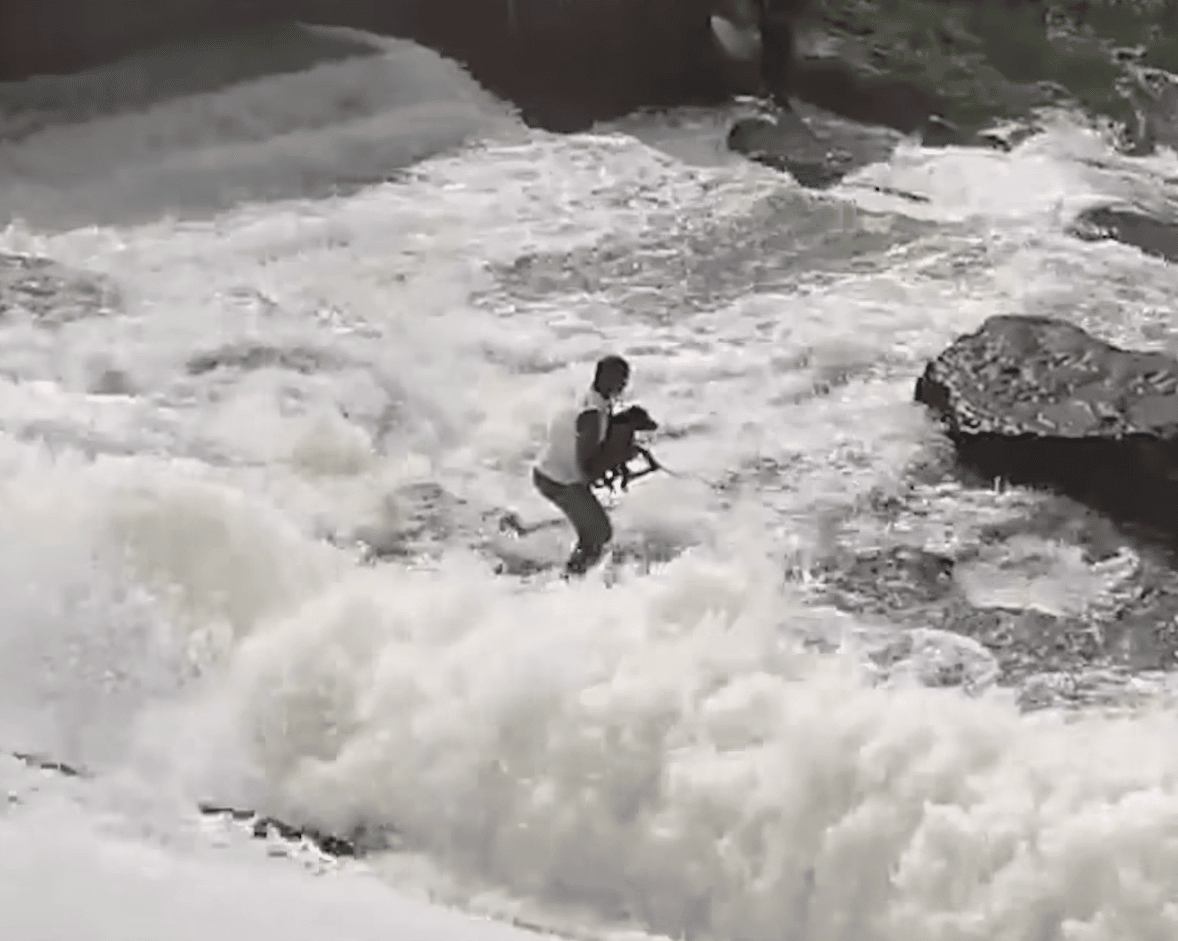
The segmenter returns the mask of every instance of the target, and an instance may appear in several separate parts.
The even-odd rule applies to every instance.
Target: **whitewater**
[[[1100,130],[1066,113],[1010,152],[930,148],[865,128],[861,135],[896,150],[821,194],[723,150],[724,133],[741,106],[640,115],[569,137],[530,130],[456,65],[408,42],[352,36],[378,53],[146,100],[152,75],[181,67],[163,57],[79,79],[39,79],[1,89],[12,131],[0,146],[0,289],[28,273],[13,257],[52,259],[55,287],[5,303],[0,321],[0,843],[0,936],[27,939],[420,937],[511,941],[524,925],[570,938],[666,937],[712,941],[1164,941],[1178,937],[1178,718],[1165,674],[1136,678],[1097,704],[1027,710],[980,644],[938,631],[914,631],[907,657],[880,662],[897,629],[815,600],[819,560],[892,545],[955,553],[991,524],[1025,515],[1040,495],[947,481],[944,436],[911,398],[927,359],[995,313],[1061,315],[1115,344],[1176,352],[1174,268],[1123,244],[1079,241],[1066,228],[1083,208],[1116,200],[1167,207],[1178,156],[1121,157]],[[612,501],[622,568],[572,583],[495,574],[495,520],[508,509],[532,521],[551,516],[528,473],[554,404],[581,389],[606,351],[632,361],[630,394],[663,423],[654,448],[667,467]],[[1116,575],[1047,538],[969,591],[1049,611],[1100,602]],[[355,863],[303,859],[197,813],[200,801],[249,808],[333,832],[386,832],[392,842]],[[31,752],[86,770],[69,778],[13,757]],[[554,530],[552,552],[566,551],[572,534]]]

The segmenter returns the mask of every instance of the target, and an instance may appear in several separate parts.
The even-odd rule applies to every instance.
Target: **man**
[[[711,29],[722,50],[732,60],[742,62],[758,61],[759,79],[758,95],[769,99],[782,110],[789,110],[788,96],[793,72],[795,23],[800,13],[807,5],[807,0],[715,0],[711,17]]]
[[[604,464],[609,457],[603,453],[613,402],[627,386],[630,373],[629,363],[620,356],[608,355],[598,361],[592,386],[578,401],[563,409],[554,417],[549,428],[547,445],[533,470],[533,482],[541,494],[560,509],[576,530],[578,542],[566,564],[565,575],[582,575],[599,560],[605,547],[612,538],[612,526],[606,513],[589,486],[608,469]]]
[[[762,93],[782,109],[789,110],[788,97],[793,76],[794,44],[794,23],[803,4],[794,0],[761,0],[757,3],[762,44],[760,66]]]

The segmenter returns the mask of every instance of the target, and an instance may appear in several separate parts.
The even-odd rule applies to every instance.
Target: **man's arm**
[[[577,461],[587,483],[595,481],[605,469],[596,467],[602,442],[599,441],[599,414],[594,410],[586,410],[579,414],[576,421],[576,451]]]

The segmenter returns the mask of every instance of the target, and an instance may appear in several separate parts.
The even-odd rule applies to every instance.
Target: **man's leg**
[[[599,560],[605,547],[612,537],[612,526],[605,511],[588,486],[575,485],[568,488],[564,497],[567,507],[566,512],[577,531],[578,543],[566,565],[566,573],[579,575],[583,574]]]
[[[588,486],[579,484],[562,485],[535,471],[532,477],[538,490],[564,513],[576,530],[578,542],[566,565],[566,571],[570,574],[582,574],[598,561],[605,546],[612,537],[612,527],[605,511]]]

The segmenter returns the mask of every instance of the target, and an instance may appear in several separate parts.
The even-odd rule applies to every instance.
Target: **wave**
[[[58,228],[143,221],[170,214],[182,217],[219,211],[247,201],[324,196],[386,179],[405,166],[483,136],[510,135],[520,128],[510,108],[479,87],[459,66],[409,42],[372,39],[382,53],[315,65],[305,70],[241,81],[217,91],[178,93],[140,108],[136,94],[121,92],[119,80],[112,81],[102,115],[68,123],[51,123],[18,139],[0,143],[0,217],[19,218],[35,226]],[[177,67],[187,73],[184,52],[155,62],[165,75]]]
[[[119,307],[43,328],[16,308],[0,322],[0,733],[6,750],[42,751],[200,799],[257,807],[326,829],[389,825],[455,876],[451,896],[469,903],[485,887],[584,916],[582,924],[622,922],[685,938],[941,941],[945,938],[1147,938],[1173,935],[1178,822],[1173,704],[1164,696],[1111,708],[1023,714],[1012,690],[993,689],[994,656],[977,642],[926,627],[907,631],[908,653],[887,647],[901,628],[817,604],[806,590],[807,559],[894,543],[954,550],[990,542],[969,589],[980,603],[1086,604],[1106,590],[1109,574],[1051,539],[1024,540],[1021,578],[1007,579],[991,524],[1027,519],[1038,496],[927,486],[911,468],[944,444],[912,400],[912,383],[928,356],[997,310],[1064,311],[1120,343],[1145,346],[1175,290],[1173,269],[1128,249],[1069,240],[1053,214],[1053,200],[1129,184],[1152,187],[1157,163],[1117,157],[1094,136],[1059,128],[1004,155],[910,147],[877,171],[929,197],[856,210],[849,194],[814,196],[760,166],[689,167],[622,135],[547,136],[426,161],[398,185],[374,187],[347,199],[247,205],[213,220],[41,233],[9,229],[0,243],[99,272],[117,284]],[[604,345],[634,359],[636,392],[669,430],[659,455],[698,478],[650,478],[617,509],[621,538],[687,546],[677,559],[613,584],[533,585],[495,577],[477,549],[483,512],[534,499],[524,473],[552,401],[580,386]],[[414,562],[361,567],[348,538],[367,528],[422,535]],[[91,381],[115,370],[124,377],[113,390]],[[233,146],[270,147],[269,131]],[[946,674],[971,681],[937,689]],[[854,188],[856,201],[889,197]]]

